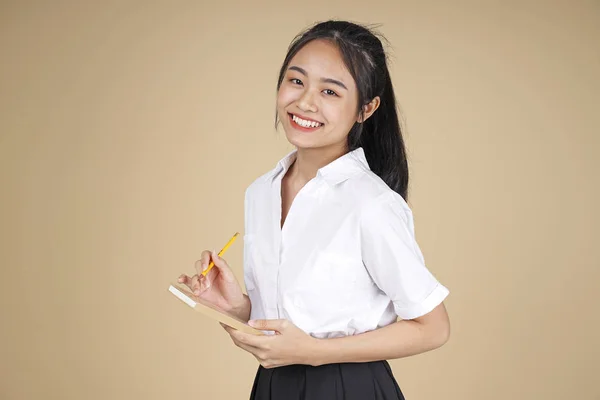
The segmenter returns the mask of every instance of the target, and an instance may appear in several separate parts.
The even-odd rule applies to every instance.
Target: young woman
[[[179,279],[198,295],[230,311],[268,335],[255,336],[224,326],[235,344],[255,356],[259,363],[250,399],[348,399],[404,399],[387,360],[410,356],[441,347],[449,338],[449,321],[443,302],[449,292],[428,270],[414,235],[413,217],[407,202],[408,169],[393,89],[381,41],[366,27],[344,21],[327,21],[316,25],[294,39],[281,68],[277,88],[277,122],[283,126],[287,139],[297,148],[280,161],[275,168],[253,182],[245,193],[244,280],[248,294],[244,295],[228,264],[213,252],[204,252],[196,265],[199,274],[192,277],[182,275]],[[200,273],[212,258],[217,266],[204,279]]]

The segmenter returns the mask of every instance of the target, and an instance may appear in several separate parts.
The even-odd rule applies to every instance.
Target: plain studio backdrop
[[[597,381],[600,337],[598,224],[600,67],[600,3],[596,1],[321,1],[253,3],[240,0],[205,3],[200,1],[2,2],[0,6],[0,301],[0,400],[43,399],[247,399],[258,362],[237,347],[218,324],[196,314],[168,293],[168,285],[182,273],[193,273],[193,265],[203,249],[220,249],[236,230],[243,233],[243,194],[246,187],[291,150],[283,132],[274,130],[275,85],[279,68],[293,35],[318,20],[334,18],[377,24],[390,43],[391,72],[403,118],[411,168],[410,204],[414,212],[417,237],[429,268],[451,291],[447,304],[452,324],[451,340],[438,351],[390,362],[407,399],[586,399],[600,399]],[[225,256],[241,282],[243,242],[237,241]]]

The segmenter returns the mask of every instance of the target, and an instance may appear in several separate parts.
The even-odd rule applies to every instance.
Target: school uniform
[[[247,188],[245,197],[244,281],[251,304],[251,319],[287,319],[310,335],[319,338],[331,338],[364,333],[396,322],[397,318],[412,319],[430,312],[445,299],[449,292],[426,267],[423,256],[415,238],[412,212],[402,197],[387,186],[369,167],[362,148],[357,148],[325,166],[297,194],[281,228],[281,180],[295,160],[295,150],[279,161],[275,168],[257,179]],[[404,399],[387,361],[366,363],[329,364],[317,367],[298,365],[267,369],[259,365],[250,398],[263,400],[326,399]]]

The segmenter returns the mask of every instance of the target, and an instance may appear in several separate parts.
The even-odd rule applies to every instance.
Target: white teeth
[[[321,124],[317,122],[304,120],[294,115],[293,114],[292,118],[296,123],[304,127],[309,128],[313,127],[312,128],[321,126]]]

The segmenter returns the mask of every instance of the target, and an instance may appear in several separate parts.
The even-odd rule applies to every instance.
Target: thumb
[[[262,320],[252,320],[248,321],[248,325],[249,325],[259,330],[273,331],[280,332],[284,332],[288,325],[289,325],[287,320],[280,319]]]

